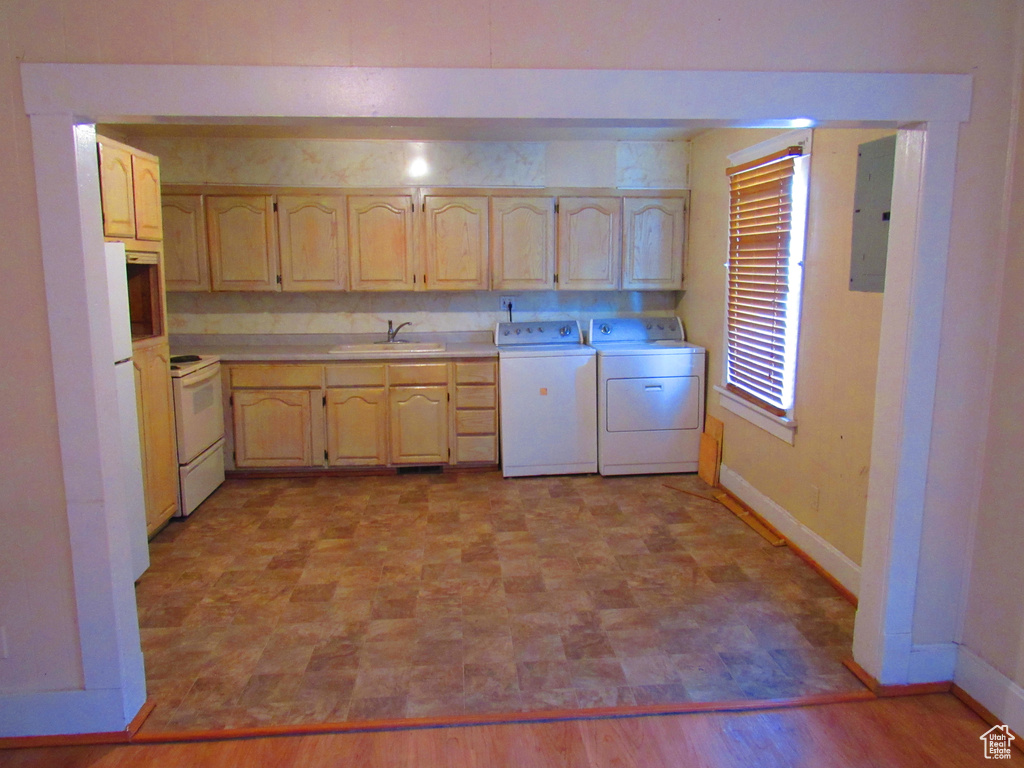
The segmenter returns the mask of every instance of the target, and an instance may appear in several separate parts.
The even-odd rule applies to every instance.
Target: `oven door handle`
[[[204,373],[199,372],[179,378],[183,387],[190,388],[198,386],[218,376],[220,372],[220,368],[219,364],[211,365],[209,371]]]

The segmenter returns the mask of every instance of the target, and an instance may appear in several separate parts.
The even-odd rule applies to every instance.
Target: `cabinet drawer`
[[[388,366],[389,383],[393,386],[412,385],[447,384],[448,378],[448,363],[424,363],[422,364],[392,364]]]
[[[471,463],[475,462],[486,463],[497,463],[497,440],[496,436],[482,436],[458,437],[456,444],[456,460],[460,463]]]
[[[280,388],[317,389],[321,387],[323,366],[315,365],[260,364],[260,365],[231,366],[231,384],[233,388]]]
[[[458,435],[492,435],[496,433],[496,412],[492,409],[484,410],[460,410],[456,412],[456,429]]]
[[[455,362],[455,384],[491,384],[495,383],[495,364],[492,362]]]
[[[458,386],[456,389],[456,404],[459,409],[468,408],[494,408],[496,404],[496,394],[494,386]]]
[[[369,364],[367,365],[326,365],[326,387],[383,387],[385,383],[385,364]]]

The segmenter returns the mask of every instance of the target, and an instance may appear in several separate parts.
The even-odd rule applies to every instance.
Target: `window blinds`
[[[728,273],[727,354],[727,389],[778,416],[785,416],[784,383],[790,276],[790,246],[792,229],[794,158],[802,154],[802,147],[797,146],[727,169],[731,192]]]

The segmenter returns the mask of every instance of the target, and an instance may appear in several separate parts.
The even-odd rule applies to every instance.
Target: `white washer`
[[[596,355],[594,349],[583,344],[579,323],[574,321],[499,322],[494,333],[499,356],[502,472],[505,477],[584,473],[597,473],[596,404]]]
[[[598,428],[599,470],[602,475],[696,472],[704,419],[705,349],[687,342],[679,318],[608,318],[590,320],[589,343],[598,351]]]

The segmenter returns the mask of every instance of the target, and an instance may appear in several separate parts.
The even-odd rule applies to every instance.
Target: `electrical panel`
[[[883,292],[884,288],[896,143],[896,135],[859,145],[854,206],[850,277],[850,290],[869,292]]]

